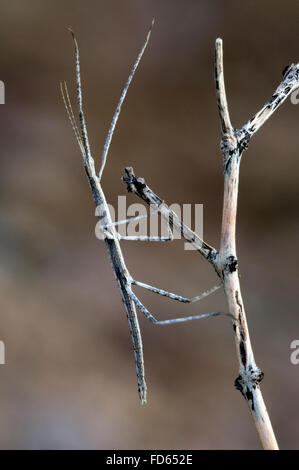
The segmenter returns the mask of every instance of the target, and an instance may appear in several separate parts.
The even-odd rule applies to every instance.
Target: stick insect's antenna
[[[60,87],[61,93],[65,108],[71,124],[73,130],[77,141],[84,159],[85,158],[86,158],[81,136],[75,119],[72,107],[70,100],[67,86],[66,82],[62,83],[61,81],[60,83]]]
[[[140,51],[137,58],[136,62],[135,62],[128,78],[113,116],[108,132],[104,146],[102,154],[102,162],[101,167],[99,173],[99,180],[101,180],[102,174],[105,166],[110,145],[115,128],[121,109],[123,103],[130,85],[138,66],[141,59],[148,44],[151,34],[152,28],[154,24],[155,20],[153,18],[152,23],[146,38],[145,42]]]

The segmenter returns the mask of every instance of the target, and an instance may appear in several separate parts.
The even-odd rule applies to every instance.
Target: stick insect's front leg
[[[133,192],[151,207],[156,207],[163,218],[165,220],[171,225],[171,227],[178,231],[186,241],[192,245],[214,268],[218,276],[221,278],[221,274],[218,268],[218,251],[204,241],[184,223],[182,221],[152,190],[148,187],[143,178],[137,177],[135,175],[132,167],[127,167],[125,170],[126,176],[123,177],[123,181],[126,183],[128,192]]]

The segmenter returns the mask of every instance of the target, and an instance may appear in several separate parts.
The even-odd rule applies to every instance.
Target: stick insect
[[[74,42],[76,71],[77,97],[80,131],[75,119],[66,83],[60,83],[62,98],[77,141],[82,154],[84,168],[88,179],[100,224],[103,239],[110,258],[114,275],[118,285],[128,320],[133,347],[135,359],[139,397],[142,404],[146,403],[146,395],[147,389],[145,378],[142,340],[136,311],[136,307],[142,312],[149,321],[156,325],[166,325],[217,316],[224,313],[216,312],[162,320],[157,320],[146,308],[138,298],[133,291],[132,286],[138,286],[155,293],[183,303],[194,303],[204,298],[218,289],[220,285],[215,286],[199,295],[192,298],[189,298],[154,287],[136,280],[131,276],[126,266],[120,245],[120,240],[124,240],[161,242],[172,241],[173,237],[173,232],[168,222],[168,236],[123,236],[115,229],[116,225],[143,217],[141,216],[113,223],[101,184],[102,176],[112,138],[121,108],[132,80],[149,41],[154,21],[153,21],[143,45],[132,68],[118,103],[111,122],[103,149],[101,166],[98,175],[95,168],[95,163],[91,153],[85,117],[83,109],[80,64],[78,43],[73,31],[69,28]],[[194,237],[193,243],[202,243],[198,236],[192,232]],[[155,210],[155,203],[151,209]]]

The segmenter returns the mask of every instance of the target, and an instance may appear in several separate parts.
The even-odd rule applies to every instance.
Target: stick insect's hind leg
[[[190,298],[184,297],[180,295],[166,291],[138,281],[132,279],[131,284],[141,287],[152,292],[180,302],[187,303],[193,303],[203,299],[204,298],[218,290],[222,285],[221,283],[205,291],[201,294],[197,296]]]
[[[183,317],[160,321],[155,318],[146,308],[141,302],[131,289],[128,289],[128,293],[138,308],[145,316],[151,323],[158,325],[165,325],[177,323],[188,322],[186,321],[196,320],[213,317],[223,315],[227,316],[231,316],[231,313],[219,312],[215,312],[197,315],[187,316]]]

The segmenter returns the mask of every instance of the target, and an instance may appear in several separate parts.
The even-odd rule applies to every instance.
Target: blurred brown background
[[[237,368],[231,324],[225,318],[157,329],[139,314],[143,335],[149,404],[141,407],[138,401],[134,362],[126,317],[103,243],[96,239],[94,209],[79,152],[59,95],[59,80],[67,80],[75,103],[73,44],[65,28],[72,25],[80,43],[85,105],[93,153],[98,162],[107,129],[128,72],[144,39],[152,17],[157,17],[150,43],[123,108],[103,178],[107,198],[113,205],[126,190],[120,179],[125,165],[132,165],[168,203],[204,203],[204,238],[218,248],[222,200],[222,179],[218,120],[213,79],[214,42],[217,36],[223,37],[226,81],[232,120],[239,127],[261,107],[281,80],[285,65],[299,60],[298,31],[299,3],[295,1],[235,1],[106,0],[68,1],[2,0],[0,4],[0,78],[6,84],[6,104],[0,107],[1,133],[0,214],[1,294],[0,339],[5,342],[7,365],[0,367],[0,448],[5,449],[111,449],[258,449],[260,445],[245,402],[233,386]],[[253,140],[242,161],[238,223],[238,246],[243,292],[257,362],[264,371],[263,392],[281,448],[299,448],[298,366],[290,365],[290,342],[299,338],[298,239],[299,232],[298,141],[299,107],[287,101]],[[182,242],[164,245],[123,242],[128,268],[136,279],[192,297],[217,282],[214,273],[198,254],[184,250]],[[221,291],[194,306],[184,306],[147,292],[137,291],[145,303],[160,319],[180,314],[207,312],[227,307]],[[128,196],[128,203],[139,202],[132,196]]]

